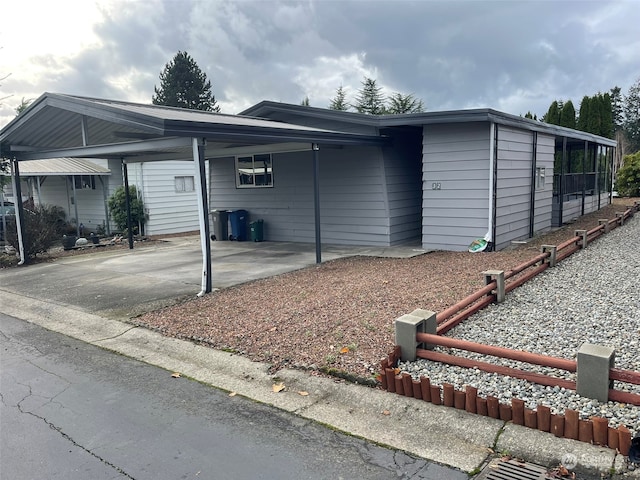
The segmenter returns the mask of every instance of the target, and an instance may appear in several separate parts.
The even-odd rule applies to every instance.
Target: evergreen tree
[[[403,94],[396,92],[389,97],[387,110],[385,113],[393,114],[416,113],[424,112],[424,108],[423,101],[417,98],[412,94],[403,95]]]
[[[336,95],[331,101],[329,107],[330,110],[346,111],[349,109],[349,105],[346,101],[346,92],[342,85],[336,90]]]
[[[310,101],[308,96],[304,96],[306,97],[301,101],[301,105],[304,106],[310,106]]]
[[[576,114],[575,109],[571,100],[569,100],[563,104],[562,108],[559,113],[559,125],[565,127],[576,129]]]
[[[362,82],[362,89],[357,92],[355,109],[360,113],[376,115],[384,114],[386,110],[384,102],[384,97],[382,93],[382,88],[378,86],[375,79],[365,77]]]
[[[577,129],[583,131],[587,132],[589,127],[590,103],[590,97],[584,96],[580,104],[579,114],[577,122]]]
[[[624,119],[623,112],[623,107],[624,107],[622,95],[620,87],[616,86],[611,89],[610,93],[612,112],[612,121],[615,131],[622,129]]]
[[[558,101],[554,100],[551,104],[546,114],[542,117],[542,121],[550,124],[559,125],[560,121],[560,113]]]
[[[179,51],[171,61],[165,65],[164,69],[160,74],[160,87],[154,87],[155,93],[152,97],[152,104],[161,105],[206,111],[219,112],[220,110],[211,91],[211,83],[192,57],[186,52]]]
[[[614,134],[615,130],[613,120],[613,109],[611,96],[607,93],[599,94],[600,110],[600,122],[601,126],[600,135],[609,138],[614,138]]]
[[[629,152],[636,152],[640,151],[640,77],[630,88],[625,98],[624,107],[624,129],[626,137],[629,143]]]

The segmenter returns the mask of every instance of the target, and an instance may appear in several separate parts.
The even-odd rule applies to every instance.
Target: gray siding
[[[388,199],[389,210],[390,244],[395,245],[413,242],[418,243],[421,235],[422,171],[420,144],[420,135],[405,135],[394,138],[394,148],[387,148],[383,149],[384,159],[384,175],[386,179],[386,195]]]
[[[321,238],[323,243],[386,246],[390,245],[389,207],[385,194],[382,156],[378,148],[342,148],[320,150],[320,186]],[[211,209],[246,209],[249,213],[249,220],[263,219],[265,240],[274,241],[315,242],[312,157],[312,152],[273,154],[273,188],[236,189],[235,184],[234,158],[211,159]]]
[[[537,148],[536,167],[545,168],[545,184],[544,189],[539,189],[535,191],[534,228],[534,234],[541,233],[550,229],[552,225],[553,179],[555,140],[553,136],[544,135],[539,133],[537,137]]]
[[[529,238],[529,218],[530,212],[532,145],[533,137],[532,132],[499,125],[498,127],[497,166],[496,232],[495,245],[498,250],[509,246],[513,240]]]
[[[490,137],[489,123],[473,124],[429,125],[424,127],[423,134],[422,177],[423,192],[422,217],[422,239],[423,249],[466,250],[474,239],[484,237],[488,229],[489,207]],[[440,183],[441,190],[432,190],[432,183]]]
[[[196,190],[188,192],[175,192],[175,176],[195,176],[194,161],[164,161],[133,165],[129,172],[129,183],[141,186],[143,200],[148,216],[145,232],[150,235],[178,233],[199,230],[199,222]],[[199,188],[194,179],[195,189]]]

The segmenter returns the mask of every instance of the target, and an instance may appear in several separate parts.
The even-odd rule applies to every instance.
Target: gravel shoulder
[[[542,244],[556,244],[574,236],[574,230],[595,227],[599,218],[615,218],[615,212],[632,203],[635,199],[616,199],[614,203],[563,228],[539,237],[524,245],[504,251],[491,253],[435,252],[408,259],[356,257],[332,261],[298,271],[221,290],[197,299],[146,314],[134,319],[134,323],[179,338],[190,339],[214,348],[234,351],[251,359],[270,363],[274,370],[287,366],[302,369],[331,371],[362,379],[371,379],[378,371],[380,361],[394,346],[393,319],[418,308],[439,311],[456,302],[483,286],[482,271],[489,269],[507,270],[535,256]]]

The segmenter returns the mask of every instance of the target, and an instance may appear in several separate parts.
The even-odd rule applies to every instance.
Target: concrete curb
[[[227,391],[235,393],[372,441],[469,472],[477,471],[494,452],[506,452],[546,466],[557,466],[566,454],[574,455],[578,462],[575,471],[591,474],[608,473],[612,467],[623,468],[621,457],[611,450],[575,441],[561,439],[531,429],[406,397],[391,395],[386,392],[293,370],[284,369],[271,376],[268,365],[254,362],[240,356],[172,338],[116,320],[105,318],[63,305],[44,301],[0,290],[0,309],[3,313],[138,360],[155,365]],[[273,392],[272,385],[277,382],[285,383],[286,389],[278,393]],[[640,478],[640,471],[626,473],[626,478]],[[309,392],[305,397],[297,392]]]

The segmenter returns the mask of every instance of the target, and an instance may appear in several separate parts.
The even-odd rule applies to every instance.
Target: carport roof
[[[98,158],[125,158],[129,161],[145,161],[192,158],[192,138],[205,139],[207,156],[235,155],[245,149],[268,145],[273,151],[310,150],[312,144],[325,145],[380,145],[386,140],[382,137],[362,135],[321,129],[238,115],[232,115],[61,94],[45,93],[20,115],[0,130],[0,146],[2,155],[21,161],[67,157]]]
[[[56,158],[58,159],[35,160],[21,162],[20,167],[20,176],[55,176],[78,175],[110,175],[111,171],[107,168],[101,166],[87,159],[77,158]]]

